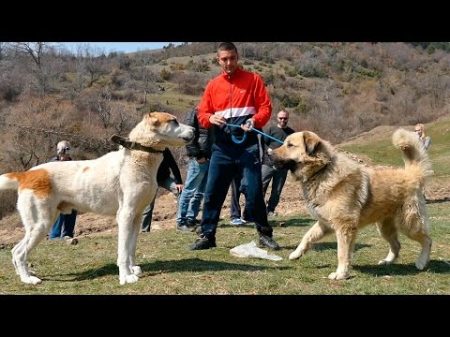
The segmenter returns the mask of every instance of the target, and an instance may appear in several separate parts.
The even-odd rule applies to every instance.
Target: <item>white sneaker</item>
[[[272,218],[278,216],[278,213],[274,212],[268,212],[267,217],[270,218],[268,217]]]
[[[77,245],[78,243],[78,239],[70,237],[71,236],[66,236],[63,238],[68,245]]]
[[[231,226],[232,225],[237,226],[239,226],[243,225],[247,222],[240,218],[235,218],[230,221]]]

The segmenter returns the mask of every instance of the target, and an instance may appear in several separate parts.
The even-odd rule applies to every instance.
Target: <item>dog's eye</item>
[[[286,145],[288,148],[293,147],[293,144],[291,143],[287,143]]]
[[[175,127],[178,127],[179,125],[178,121],[174,119],[169,122]]]

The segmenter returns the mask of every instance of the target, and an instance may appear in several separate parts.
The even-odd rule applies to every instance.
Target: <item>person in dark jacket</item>
[[[159,187],[162,187],[171,192],[178,198],[183,188],[182,180],[180,171],[174,158],[172,154],[168,148],[166,148],[163,153],[163,159],[158,170],[157,175],[157,182]],[[147,206],[143,213],[141,229],[142,232],[149,232],[151,227],[152,216],[156,198],[157,192],[156,192],[155,196],[151,203]],[[172,177],[170,171],[172,171]]]
[[[186,145],[186,153],[189,158],[185,183],[183,190],[180,195],[176,220],[177,228],[181,230],[185,229],[190,230],[194,228],[197,222],[196,218],[200,210],[200,206],[202,201],[206,184],[209,166],[209,159],[211,155],[211,133],[208,129],[200,128],[197,117],[197,110],[195,107],[187,116],[184,123],[195,128],[195,138],[190,144]]]
[[[77,214],[77,212],[74,208],[70,214],[60,214],[58,218],[50,230],[49,238],[50,240],[64,238],[69,244],[77,244],[78,240],[73,238],[74,236],[74,230]],[[49,160],[52,161],[71,161],[72,159],[69,154],[70,148],[70,143],[64,139],[57,144],[57,155]]]
[[[272,179],[272,184],[270,197],[267,203],[267,212],[269,218],[277,215],[275,210],[279,202],[281,193],[287,177],[288,171],[287,169],[276,169],[269,155],[265,155],[263,160],[262,173],[263,195],[265,196],[270,182]],[[282,110],[278,112],[277,119],[277,125],[271,125],[263,131],[267,134],[283,142],[286,138],[286,137],[295,132],[293,129],[287,126],[289,118],[289,112]],[[267,148],[268,153],[282,145],[270,138],[266,137],[264,141]]]

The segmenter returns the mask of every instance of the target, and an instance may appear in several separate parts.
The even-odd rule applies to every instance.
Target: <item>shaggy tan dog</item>
[[[312,132],[297,132],[287,137],[283,145],[271,153],[277,167],[288,167],[294,176],[300,183],[311,215],[318,220],[305,235],[295,251],[290,254],[289,259],[297,259],[306,253],[311,247],[313,243],[321,239],[330,232],[335,231],[337,239],[338,265],[336,272],[330,273],[329,278],[338,280],[348,278],[354,242],[359,229],[369,224],[376,223],[380,234],[388,241],[390,248],[388,255],[378,264],[391,264],[398,257],[400,246],[396,233],[400,231],[421,244],[422,250],[416,262],[416,268],[423,270],[429,261],[432,240],[429,236],[425,203],[422,191],[426,177],[432,174],[430,161],[417,136],[413,133],[399,128],[393,135],[393,144],[402,151],[406,168],[364,167],[334,149],[331,144]]]
[[[119,268],[119,280],[121,284],[137,282],[141,269],[135,262],[135,256],[137,237],[140,229],[141,217],[143,210],[153,198],[157,189],[156,173],[163,158],[162,151],[169,146],[182,146],[194,139],[194,128],[178,123],[175,117],[166,113],[155,112],[145,114],[142,120],[130,133],[129,138],[130,142],[123,142],[125,147],[94,160],[49,162],[35,167],[25,172],[13,172],[0,175],[0,189],[18,189],[18,207],[25,230],[25,236],[12,250],[14,267],[22,282],[29,284],[36,284],[42,281],[28,271],[27,258],[30,252],[46,235],[60,213],[70,213],[73,208],[83,212],[91,212],[109,215],[115,215],[118,223],[118,253],[117,264]]]

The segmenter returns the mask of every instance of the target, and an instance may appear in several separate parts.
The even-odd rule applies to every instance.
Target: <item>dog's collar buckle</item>
[[[124,147],[130,150],[138,150],[147,152],[152,153],[161,153],[164,151],[162,150],[157,150],[147,146],[145,146],[137,142],[126,140],[126,139],[122,137],[117,135],[113,135],[111,138],[111,141]]]

